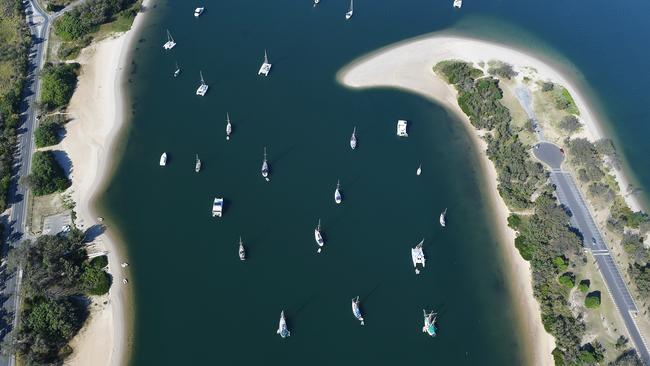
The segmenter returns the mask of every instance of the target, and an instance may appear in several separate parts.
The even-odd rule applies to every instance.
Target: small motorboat
[[[440,224],[443,228],[446,227],[446,218],[447,208],[445,208],[443,212],[440,214],[439,221]]]
[[[408,137],[407,128],[407,121],[405,120],[398,120],[397,127],[397,136],[402,137]]]
[[[421,175],[422,171],[421,165],[417,168],[416,173],[416,175],[419,176]]]
[[[347,20],[351,19],[351,18],[353,14],[353,0],[350,0],[350,4],[349,9],[346,13],[345,15],[345,19]]]
[[[226,134],[226,140],[229,140],[232,132],[232,126],[229,118],[229,114],[227,112],[227,117]]]
[[[264,155],[263,162],[261,170],[261,174],[265,179],[267,182],[270,181],[269,174],[270,168],[269,170],[269,165],[267,161],[267,156],[266,147],[264,147]]]
[[[195,168],[195,172],[200,172],[201,168],[201,161],[198,156],[198,153],[196,156]]]
[[[220,197],[215,197],[213,202],[212,215],[214,217],[222,217],[223,209],[224,199]]]
[[[356,130],[356,125],[353,129],[353,131],[350,140],[350,146],[352,150],[355,150],[357,145]]]
[[[167,158],[167,153],[165,152],[164,151],[160,157],[159,164],[161,166],[166,166]]]
[[[338,180],[334,195],[335,201],[338,205],[339,204],[342,202],[342,196],[340,192],[340,183]]]

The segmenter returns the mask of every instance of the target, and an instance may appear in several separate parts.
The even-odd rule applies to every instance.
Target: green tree
[[[578,286],[578,289],[583,293],[587,293],[590,287],[590,280],[584,279],[585,280],[581,280]]]
[[[570,134],[572,134],[578,131],[582,128],[582,124],[581,124],[576,116],[572,115],[567,115],[561,119],[559,123],[559,127]]]
[[[601,302],[601,300],[600,291],[594,291],[586,295],[585,302],[585,306],[590,309],[594,309],[599,307]]]
[[[76,64],[70,64],[62,63],[54,65],[48,65],[43,69],[42,78],[41,103],[46,109],[50,110],[67,106],[68,103],[76,87],[77,79],[76,71],[80,65]]]
[[[103,270],[92,265],[87,265],[83,267],[83,271],[80,279],[83,285],[84,291],[91,295],[103,295],[109,292],[111,281],[110,275]]]
[[[62,169],[54,157],[51,151],[38,151],[34,153],[32,160],[32,172],[27,178],[27,182],[30,186],[34,194],[38,196],[49,194],[67,189],[71,183],[66,177]]]
[[[39,148],[54,145],[58,143],[58,136],[57,136],[60,126],[56,124],[52,123],[41,123],[34,131],[35,142],[37,147]]]

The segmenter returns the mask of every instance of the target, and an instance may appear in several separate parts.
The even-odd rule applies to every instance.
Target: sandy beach
[[[67,154],[72,164],[71,175],[72,185],[68,192],[76,203],[77,225],[82,231],[100,223],[94,209],[94,199],[110,176],[116,140],[126,120],[122,90],[125,80],[126,68],[134,40],[144,16],[138,13],[130,31],[98,42],[83,50],[78,60],[82,67],[77,88],[70,102],[68,110],[71,120],[66,126],[66,134],[59,147]],[[120,263],[124,261],[114,234],[109,228],[94,239],[89,252],[107,252],[109,260],[109,271],[113,276],[113,284],[108,295],[95,299],[91,305],[89,318],[79,333],[72,341],[73,354],[66,361],[66,365],[124,365],[128,357],[131,328],[128,318],[130,311],[129,292],[122,282],[126,274]]]
[[[493,43],[446,35],[435,34],[407,41],[381,49],[354,62],[342,69],[337,76],[340,82],[352,88],[392,87],[415,93],[439,103],[455,114],[463,123],[475,144],[484,173],[485,181],[484,193],[489,196],[494,212],[495,226],[498,230],[505,265],[512,278],[511,290],[519,312],[518,316],[525,344],[530,348],[523,353],[529,356],[529,364],[540,365],[553,365],[553,359],[551,353],[555,346],[554,338],[544,330],[541,320],[539,305],[533,295],[531,270],[528,262],[522,259],[514,245],[515,232],[507,227],[507,218],[510,212],[497,191],[497,176],[495,168],[485,153],[486,145],[457,104],[455,89],[433,73],[432,67],[441,60],[459,59],[477,64],[494,60],[506,61],[516,68],[533,67],[538,79],[551,81],[564,85],[574,98],[581,113],[581,119],[585,125],[585,135],[592,141],[602,137],[602,131],[594,115],[589,109],[585,99],[571,82],[558,71],[543,61],[518,50]],[[631,208],[640,208],[638,201],[630,196],[626,196]],[[626,180],[619,180],[620,187],[627,187]],[[619,173],[619,179],[624,177]]]

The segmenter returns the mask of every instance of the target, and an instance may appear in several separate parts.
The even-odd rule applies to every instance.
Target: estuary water
[[[642,186],[650,186],[650,173],[643,158],[650,150],[639,130],[649,130],[642,106],[650,103],[642,88],[616,70],[642,67],[641,61],[625,58],[648,33],[640,11],[623,11],[604,1],[591,2],[588,15],[579,4],[502,1],[473,3],[466,0],[462,10],[456,12],[449,1],[356,0],[353,19],[345,22],[346,0],[324,0],[315,8],[310,1],[205,1],[206,11],[198,20],[191,15],[196,4],[180,0],[154,1],[133,55],[129,85],[131,123],[125,133],[116,172],[100,202],[101,211],[126,244],[135,299],[132,365],[250,365],[254,364],[315,365],[370,364],[521,365],[525,357],[490,213],[481,186],[483,178],[466,130],[442,108],[420,97],[394,90],[352,91],[340,86],[334,77],[340,68],[361,55],[394,42],[430,32],[447,30],[523,44],[570,61],[606,116],[612,132]],[[439,335],[433,339],[422,333],[422,308],[439,312]],[[413,270],[409,250],[424,237],[427,266],[418,277]],[[359,295],[367,325],[362,326],[352,317],[350,299]],[[281,309],[285,311],[292,335],[284,340],[275,334]],[[214,196],[226,198],[224,218],[214,220],[210,213]],[[320,218],[326,243],[322,254],[317,254],[313,231]],[[272,182],[265,182],[260,173],[263,148],[267,146]],[[256,75],[266,48],[273,66],[268,78]],[[395,133],[397,119],[409,120],[409,138],[398,138]],[[195,96],[200,70],[211,89],[204,98]],[[161,49],[168,28],[178,44],[171,52]],[[236,252],[240,235],[247,247],[248,259],[241,263]],[[234,130],[230,141],[225,141],[225,114],[229,111]],[[448,207],[448,228],[438,226],[439,212]],[[352,152],[348,142],[354,125],[357,129],[358,147]],[[336,206],[333,195],[340,179],[344,203]],[[619,20],[616,36],[598,25]],[[203,160],[203,171],[194,173],[195,153]],[[162,151],[169,155],[167,167],[157,166]],[[175,61],[181,66],[182,74],[174,79]],[[644,85],[650,84],[648,73],[638,75]],[[625,33],[636,41],[622,41]],[[422,163],[422,176],[414,174]]]

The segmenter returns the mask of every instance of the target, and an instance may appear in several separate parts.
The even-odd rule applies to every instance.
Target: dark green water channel
[[[416,35],[446,29],[468,16],[474,20],[461,23],[466,32],[482,30],[480,17],[498,15],[516,26],[530,9],[524,4],[465,5],[462,12],[454,12],[449,1],[356,1],[353,21],[345,22],[346,1],[324,0],[314,9],[309,1],[207,1],[205,14],[199,19],[192,17],[194,3],[174,0],[155,2],[136,48],[130,84],[133,112],[120,163],[101,204],[111,226],[116,227],[126,243],[135,298],[135,332],[132,365],[269,365],[401,364],[496,365],[521,364],[523,357],[509,293],[481,184],[481,173],[464,128],[441,108],[416,96],[392,90],[351,91],[336,83],[335,72],[353,59],[377,48]],[[409,249],[424,236],[428,265],[419,277],[413,273]],[[421,332],[423,308],[439,311],[439,337],[429,338]],[[320,217],[327,243],[323,254],[317,255],[312,230]],[[293,335],[285,341],[275,334],[280,310],[284,309]],[[361,327],[351,314],[350,298],[360,295],[367,326]],[[259,173],[264,145],[268,148],[273,180],[266,184]],[[212,198],[225,196],[227,204],[223,219],[210,218]],[[268,79],[256,76],[266,47],[274,67]],[[410,121],[410,138],[397,139],[394,125],[400,117]],[[201,69],[211,89],[204,98],[194,96]],[[237,257],[237,240],[241,234],[247,246],[249,258],[243,264]],[[179,44],[170,53],[162,50],[167,27]],[[341,180],[345,203],[337,207],[332,198],[337,179]],[[225,142],[225,112],[229,112],[235,129],[231,141]],[[449,206],[448,228],[443,231],[437,223],[439,211]],[[360,145],[352,152],[347,142],[355,124]],[[198,152],[203,162],[203,172],[194,174],[194,157]],[[542,37],[561,50],[566,44],[554,41],[554,30]],[[157,161],[163,150],[169,154],[168,167],[160,168]],[[177,60],[184,72],[177,79],[171,77]],[[424,172],[419,178],[414,173],[421,162]]]

